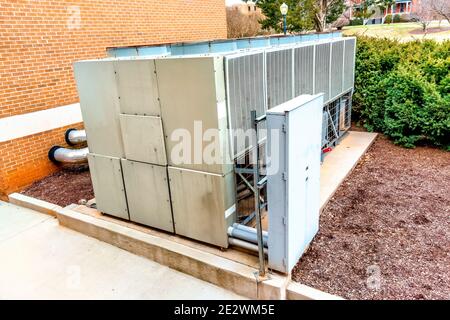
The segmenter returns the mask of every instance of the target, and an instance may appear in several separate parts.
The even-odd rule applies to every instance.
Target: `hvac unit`
[[[269,199],[269,262],[274,270],[287,272],[316,231],[316,224],[316,205],[320,147],[333,145],[349,127],[350,122],[355,50],[355,39],[338,38],[300,43],[293,37],[289,39],[251,39],[210,43],[178,44],[162,47],[141,47],[113,50],[109,53],[122,58],[77,62],[74,68],[90,153],[88,157],[98,210],[107,214],[225,248],[229,245],[229,228],[238,222],[236,183],[243,181],[242,177],[255,172],[254,167],[240,168],[244,173],[237,178],[236,158],[247,158],[252,146],[248,140],[241,141],[233,136],[236,130],[243,132],[254,127],[258,121],[257,129],[274,128],[287,132],[283,139],[275,141],[261,129],[257,140],[271,150],[275,142],[282,146],[283,168],[276,176],[266,178],[269,190],[262,196]],[[135,57],[147,53],[164,53],[164,49],[168,56]],[[254,239],[255,234],[251,232],[245,236]],[[306,94],[319,94],[315,96],[295,97]],[[211,145],[218,145],[212,154]],[[261,154],[266,154],[264,147],[260,147]],[[174,52],[183,54],[175,57]]]

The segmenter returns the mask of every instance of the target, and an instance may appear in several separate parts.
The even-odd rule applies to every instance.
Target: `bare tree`
[[[436,16],[436,14],[432,9],[431,11],[432,5],[432,3],[436,0],[420,0],[417,4],[415,9],[411,16],[413,21],[417,22],[418,23],[422,26],[423,32],[425,32],[426,33],[428,28],[430,24]]]
[[[450,24],[450,1],[448,0],[435,0],[433,1],[429,1],[431,10],[434,12],[437,17],[447,20]]]
[[[326,28],[327,20],[327,16],[331,10],[333,6],[335,6],[342,2],[342,0],[315,0],[315,9],[314,22],[316,29],[316,31],[321,32],[323,32]]]
[[[264,17],[260,12],[256,11],[245,13],[243,13],[238,7],[235,6],[231,7],[227,7],[226,15],[227,17],[227,34],[228,38],[235,38],[250,37],[258,35],[262,33],[261,28],[260,22]]]

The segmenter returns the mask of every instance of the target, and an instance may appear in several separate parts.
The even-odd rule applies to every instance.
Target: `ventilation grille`
[[[313,94],[314,90],[314,45],[295,48],[294,51],[294,68],[295,90],[295,97],[303,94]]]
[[[257,110],[257,116],[264,115],[266,110],[265,103],[265,98],[264,83],[265,79],[264,68],[264,52],[261,53],[230,57],[226,57],[227,83],[229,125],[233,133],[240,129],[245,131],[252,128],[250,116],[252,110]],[[244,145],[238,145],[234,137],[233,142],[234,156],[243,152],[249,147],[247,140]]]
[[[266,58],[267,72],[267,95],[268,93],[267,103],[268,109],[283,103],[293,98],[293,81],[292,72],[293,68],[292,53],[292,49],[283,49],[281,50],[267,52]]]
[[[332,44],[331,57],[331,71],[330,94],[330,99],[333,99],[342,93],[343,85],[343,72],[344,44],[343,40]]]
[[[329,101],[330,81],[330,49],[331,47],[329,42],[324,44],[320,44],[316,45],[315,62],[315,94],[320,93],[324,93],[324,101]]]
[[[356,39],[353,38],[345,40],[345,46],[344,69],[345,70],[344,77],[344,86],[343,90],[346,91],[353,88],[354,82],[354,71],[355,55]]]

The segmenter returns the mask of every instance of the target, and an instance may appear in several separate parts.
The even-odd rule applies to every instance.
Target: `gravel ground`
[[[52,203],[57,204],[63,207],[74,203],[78,203],[81,199],[89,200],[94,198],[94,194],[90,177],[90,174],[87,166],[85,167],[81,167],[65,168],[60,171],[48,176],[43,179],[32,184],[32,185],[21,192],[22,194],[37,198]]]
[[[380,136],[353,172],[341,186],[322,214],[320,224],[321,229],[308,250],[293,270],[293,280],[348,299],[450,299],[450,152],[427,147],[419,147],[415,149],[405,149],[394,145],[384,137]]]

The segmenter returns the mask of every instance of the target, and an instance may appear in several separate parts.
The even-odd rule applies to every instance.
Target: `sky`
[[[240,3],[243,1],[239,0],[225,0],[227,6],[228,6],[235,4]]]

